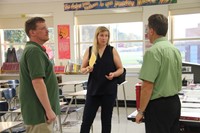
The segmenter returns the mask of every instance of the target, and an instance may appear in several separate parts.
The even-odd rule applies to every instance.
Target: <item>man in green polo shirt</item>
[[[49,59],[46,53],[44,48],[42,47],[45,42],[49,40],[48,34],[48,30],[45,23],[44,19],[40,17],[35,17],[26,21],[25,25],[25,29],[26,33],[31,40],[27,43],[23,52],[20,62],[20,99],[22,116],[24,121],[25,125],[27,125],[27,133],[51,133],[53,129],[53,122],[55,121],[56,117],[60,112],[59,100],[58,93],[58,85],[56,76],[53,70],[53,66]]]
[[[179,133],[180,130],[179,125],[180,112],[181,108],[180,100],[177,94],[181,89],[182,61],[181,55],[178,49],[165,38],[168,28],[168,19],[161,14],[154,14],[149,17],[148,22],[148,29],[149,27],[148,35],[149,39],[153,46],[147,50],[144,56],[143,61],[142,67],[140,71],[139,78],[143,81],[141,89],[140,108],[138,109],[138,113],[136,117],[136,122],[140,123],[144,116],[145,119],[145,125],[146,133]]]

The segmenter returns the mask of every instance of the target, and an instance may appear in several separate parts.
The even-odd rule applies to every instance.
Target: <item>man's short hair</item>
[[[151,28],[159,35],[166,36],[168,29],[168,21],[167,17],[163,16],[165,15],[159,14],[153,14],[155,15],[151,15],[148,19],[148,24],[149,28]]]
[[[45,22],[45,19],[41,17],[35,17],[28,19],[25,23],[25,31],[28,37],[30,37],[29,32],[31,30],[35,30],[36,28],[36,24],[39,22]]]

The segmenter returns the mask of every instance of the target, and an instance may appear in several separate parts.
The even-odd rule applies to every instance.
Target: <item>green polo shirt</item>
[[[53,66],[46,54],[43,50],[41,46],[33,42],[27,42],[20,61],[20,92],[19,92],[21,108],[22,116],[25,124],[28,125],[33,125],[46,122],[45,121],[45,111],[36,94],[33,87],[32,82],[33,79],[42,77],[46,86],[48,95],[52,109],[57,115],[60,113],[60,110],[58,92],[58,85],[56,76],[53,70]]]
[[[144,56],[141,71],[140,69],[139,79],[148,81],[154,83],[153,94],[152,92],[151,100],[156,99],[161,97],[165,97],[172,96],[178,93],[181,89],[182,84],[181,80],[182,70],[182,60],[181,55],[178,49],[168,41],[165,37],[161,37],[154,41],[153,46],[147,50]]]

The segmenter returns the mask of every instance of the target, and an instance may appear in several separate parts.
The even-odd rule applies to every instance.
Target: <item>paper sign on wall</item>
[[[58,54],[59,59],[70,59],[70,30],[69,25],[58,25],[58,52],[59,56]]]

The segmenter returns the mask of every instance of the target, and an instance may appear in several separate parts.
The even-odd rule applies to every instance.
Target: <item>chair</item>
[[[7,130],[0,133],[11,133],[9,132],[14,133],[25,133],[26,132],[26,128],[22,125],[24,124],[21,124],[17,126],[12,128],[12,129]]]
[[[8,111],[12,111],[16,109],[15,108],[14,105],[12,108],[12,104],[14,100],[14,98],[16,94],[16,93],[15,89],[11,88],[8,88],[2,91],[2,96],[6,101],[8,104]],[[12,119],[12,112],[11,114],[11,121]]]
[[[16,106],[15,99],[16,101],[15,97],[16,99],[16,90],[13,88],[8,88],[2,91],[2,97],[4,97],[4,98],[8,104],[8,111],[13,111],[19,108],[19,106]],[[12,112],[11,114],[11,121],[12,119]]]
[[[87,90],[87,85],[88,81],[84,81],[86,82],[82,83],[83,90]]]
[[[9,106],[9,110],[12,111],[16,108],[14,106],[12,109],[12,104],[15,98],[16,94],[16,90],[13,88],[8,88],[2,91],[2,97],[4,97],[6,101],[7,101]]]
[[[66,102],[65,105],[61,106],[61,113],[66,115],[65,118],[66,119],[62,122],[64,123],[69,114],[74,113],[72,112],[76,112],[80,109],[77,107],[70,107],[69,109],[69,103],[66,97],[63,95],[62,88],[59,88],[59,97],[60,101],[65,102]],[[67,115],[66,113],[67,111]]]
[[[18,92],[19,80],[17,79],[15,80],[9,80],[7,83],[7,87],[10,87],[6,89],[2,92],[2,98],[3,96],[8,103],[9,107],[9,111],[13,111],[19,108],[21,106],[17,105],[18,97]],[[11,120],[12,118],[12,113],[11,115]],[[20,114],[17,115],[20,116]]]
[[[9,88],[14,88],[16,92],[16,94],[14,98],[14,105],[17,106],[17,101],[19,92],[18,88],[19,84],[19,80],[17,79],[15,80],[9,80],[8,83]]]
[[[4,115],[6,114],[6,111],[8,111],[8,103],[5,101],[0,101],[0,111],[2,111],[2,113],[0,113],[0,117],[3,117],[4,121],[6,121],[6,119]],[[1,119],[0,119],[1,122],[3,120]],[[4,111],[5,111],[5,112],[4,113]]]
[[[7,120],[9,116],[9,114],[6,119],[5,117],[5,113],[6,115],[7,111],[11,111],[15,110],[11,107],[12,99],[16,94],[14,89],[9,89],[11,88],[4,90],[3,89],[2,95],[3,93],[3,97],[7,100],[5,101],[1,101],[0,104],[0,111],[5,111],[2,113],[0,113],[0,116],[3,116],[4,120],[4,121],[8,121]],[[16,127],[6,131],[2,132],[3,133],[9,133],[11,131],[13,133],[22,133],[26,131],[25,127],[22,125],[20,125]],[[11,121],[12,119],[12,113],[9,112],[11,116]]]
[[[124,84],[128,82],[129,81],[125,81],[120,84],[118,84],[118,86],[122,86],[124,98],[124,104],[126,111],[126,116],[128,116],[127,107],[126,99],[125,86]],[[118,118],[118,122],[120,122],[119,113],[119,109],[118,100],[118,96],[116,96],[116,102],[117,110]]]
[[[63,94],[62,88],[60,86],[59,88],[59,96],[60,102],[67,102],[66,98]]]
[[[16,89],[19,85],[19,80],[15,79],[17,80],[10,80],[9,79],[8,84],[10,88],[15,88]]]

